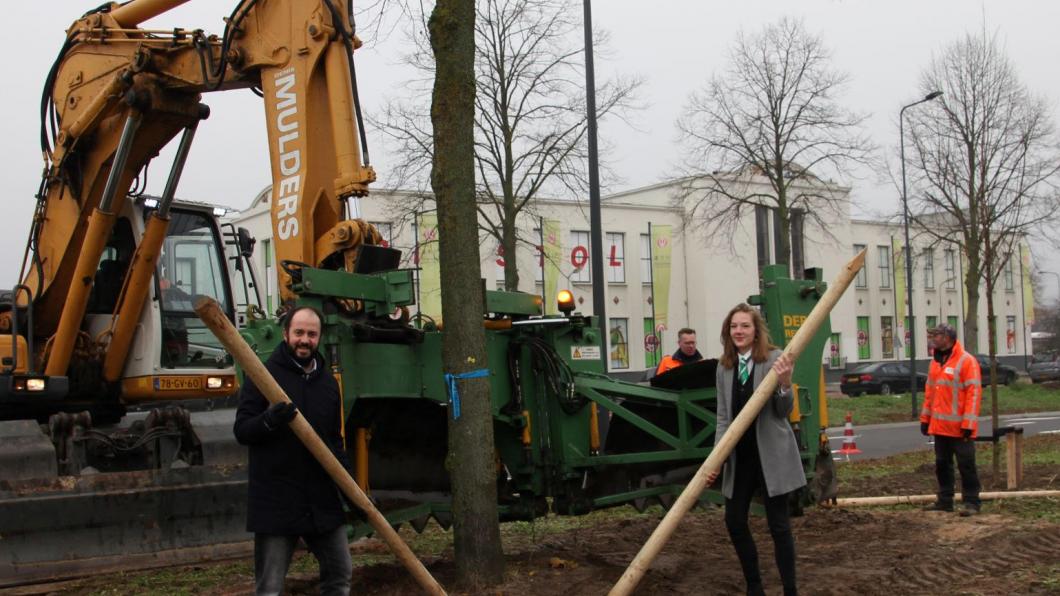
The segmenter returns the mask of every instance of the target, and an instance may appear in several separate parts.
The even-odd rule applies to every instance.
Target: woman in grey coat
[[[717,371],[717,419],[716,444],[751,397],[770,369],[777,373],[778,387],[731,453],[723,467],[722,491],[725,498],[725,522],[747,582],[747,594],[764,594],[755,543],[748,525],[748,516],[751,500],[756,492],[762,490],[769,529],[773,539],[776,561],[786,596],[796,594],[795,552],[788,511],[788,494],[806,484],[797,443],[788,419],[793,407],[791,382],[793,366],[790,357],[773,348],[763,319],[757,310],[746,304],[739,304],[729,312],[722,326],[723,353]],[[716,472],[708,478],[712,482],[718,477]]]

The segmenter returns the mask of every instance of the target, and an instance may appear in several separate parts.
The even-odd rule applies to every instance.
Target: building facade
[[[730,308],[758,292],[760,266],[778,262],[775,217],[761,209],[741,219],[726,238],[704,238],[701,225],[675,199],[676,181],[610,195],[602,200],[602,216],[609,364],[611,374],[638,380],[655,367],[663,355],[677,350],[677,331],[685,326],[696,330],[700,351],[707,359],[721,354],[720,325]],[[849,189],[821,182],[840,208],[800,221],[792,240],[794,261],[806,267],[821,267],[828,282],[857,251],[867,249],[865,268],[831,313],[832,338],[821,359],[831,380],[863,363],[908,359],[907,317],[902,260],[901,226],[880,222],[853,220],[849,217]],[[571,201],[541,200],[518,221],[520,248],[516,255],[521,291],[541,294],[565,287],[573,292],[578,313],[593,314],[588,206]],[[927,369],[926,328],[942,321],[963,328],[963,298],[960,251],[927,247],[914,238],[913,313],[918,368]],[[378,191],[352,205],[353,214],[375,224],[388,244],[403,251],[402,266],[426,268],[431,238],[431,218],[406,215],[416,210],[429,214],[433,206],[409,192]],[[1021,368],[1030,348],[1028,314],[1023,311],[1023,270],[1017,257],[1000,278],[995,299],[999,333],[998,355]],[[258,241],[255,259],[264,277],[269,311],[279,305],[268,187],[247,208],[230,219],[238,226],[246,227]],[[504,258],[495,240],[484,234],[480,239],[481,272],[489,289],[504,289]],[[419,303],[428,309],[431,278],[423,269],[418,276]],[[980,300],[980,347],[986,352],[986,290]]]

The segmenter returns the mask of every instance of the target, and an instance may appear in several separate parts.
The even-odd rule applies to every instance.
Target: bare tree
[[[778,261],[789,262],[791,213],[799,211],[825,231],[828,211],[838,215],[845,206],[844,193],[835,192],[835,185],[822,183],[823,178],[849,173],[854,166],[870,162],[872,146],[860,127],[865,117],[846,110],[836,101],[848,78],[830,66],[830,56],[821,38],[808,32],[800,21],[784,18],[753,35],[739,34],[730,52],[729,68],[714,76],[703,89],[693,94],[678,124],[685,156],[675,200],[685,206],[687,217],[703,229],[708,239],[731,239],[734,227],[758,206],[773,209],[777,215],[779,244],[776,248]]]
[[[436,158],[431,169],[431,183],[438,205],[440,265],[443,315],[445,323],[442,342],[442,357],[445,370],[455,375],[472,373],[460,384],[448,424],[449,462],[460,462],[449,467],[453,495],[454,543],[458,582],[476,591],[502,581],[504,564],[500,539],[496,490],[491,403],[488,381],[473,373],[488,367],[482,318],[485,308],[482,292],[466,291],[479,285],[480,267],[476,238],[474,190],[475,38],[475,0],[438,0],[428,22],[431,49],[437,66],[431,102],[431,119]]]
[[[544,197],[580,199],[587,190],[587,161],[585,101],[580,17],[572,0],[483,0],[476,5],[476,73],[475,156],[479,224],[484,235],[497,242],[505,262],[505,288],[518,290],[517,247],[521,241],[536,247],[538,238],[520,238],[518,218],[532,215],[535,198]],[[423,102],[414,101],[390,104],[373,122],[389,136],[400,161],[394,168],[393,186],[418,185],[434,156]],[[620,78],[606,82],[597,91],[597,118],[631,109],[640,80]],[[408,59],[421,73],[433,73],[434,65],[428,52],[415,52]],[[411,81],[413,88],[422,81]]]
[[[1019,254],[1019,243],[1037,227],[1054,216],[1057,208],[1056,175],[1060,165],[1060,156],[1047,102],[1030,94],[1000,47],[996,36],[969,35],[945,48],[922,73],[921,86],[925,91],[943,90],[942,103],[915,113],[910,131],[913,148],[914,193],[912,207],[930,215],[918,218],[919,228],[939,241],[960,245],[967,267],[963,281],[967,303],[964,326],[965,348],[978,353],[980,284],[985,284],[992,391],[992,414],[995,429],[998,421],[996,350],[997,333],[993,291],[1002,273]],[[995,443],[994,472],[998,478],[998,447]]]
[[[941,100],[911,114],[909,127],[911,192],[910,201],[920,231],[942,242],[959,245],[967,265],[963,281],[967,300],[964,329],[965,346],[978,352],[980,284],[986,283],[989,316],[993,289],[1008,260],[1018,253],[1018,242],[1052,217],[1058,205],[1055,176],[1060,168],[1060,156],[1048,102],[1029,93],[1000,47],[996,36],[969,35],[945,48],[922,73],[922,89],[944,91]]]

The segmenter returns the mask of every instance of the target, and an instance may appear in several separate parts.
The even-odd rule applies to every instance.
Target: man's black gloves
[[[267,429],[274,430],[287,425],[294,419],[297,414],[297,409],[292,402],[286,402],[274,403],[265,411],[263,419]]]
[[[928,434],[929,424],[927,423],[922,422],[920,425],[920,431],[922,435],[927,436]]]
[[[965,440],[970,440],[972,436],[972,429],[962,429],[962,438]]]

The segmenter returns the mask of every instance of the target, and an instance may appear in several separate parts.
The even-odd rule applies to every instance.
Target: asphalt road
[[[855,419],[853,429],[856,446],[863,453],[851,455],[839,454],[845,439],[843,426],[827,429],[829,438],[834,460],[841,461],[878,458],[900,453],[933,448],[932,438],[921,436],[919,422],[909,422],[858,426]],[[1023,428],[1025,438],[1040,433],[1060,433],[1060,412],[1002,415],[999,426],[1015,426]],[[989,436],[993,433],[990,416],[979,418],[979,437]]]

